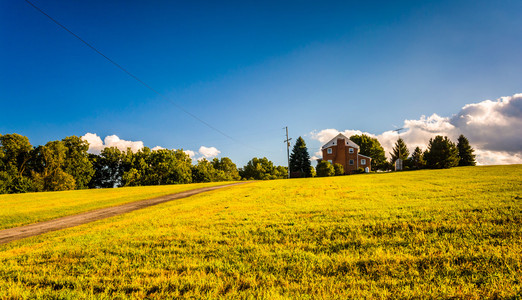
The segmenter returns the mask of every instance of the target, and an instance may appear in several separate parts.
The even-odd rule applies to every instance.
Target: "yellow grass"
[[[231,182],[212,183],[154,186],[128,187],[113,189],[80,190],[60,192],[52,192],[0,195],[0,229],[10,228],[82,212],[104,207],[108,207],[129,202],[157,197],[174,193],[181,192],[202,187],[221,185],[226,184]]]
[[[109,219],[0,246],[0,295],[15,298],[154,298],[260,298],[271,299],[304,298],[312,299],[381,298],[521,298],[522,283],[522,166],[473,167],[396,173],[258,182],[232,187],[171,202]]]

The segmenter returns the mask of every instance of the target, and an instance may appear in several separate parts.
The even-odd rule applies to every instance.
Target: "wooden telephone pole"
[[[289,154],[290,142],[291,138],[288,137],[288,128],[287,126],[283,129],[286,129],[286,140],[284,142],[286,143],[287,149],[287,154],[288,170],[288,178],[290,178],[290,169]]]

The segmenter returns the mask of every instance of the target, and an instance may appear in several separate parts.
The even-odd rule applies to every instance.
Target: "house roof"
[[[370,159],[373,159],[370,157],[365,155],[359,154],[357,155],[360,156]]]
[[[339,133],[339,134],[324,145],[323,145],[321,149],[325,149],[330,147],[333,146],[337,145],[337,141],[338,139],[342,139],[345,140],[346,144],[346,145],[359,149],[360,147],[343,134]]]

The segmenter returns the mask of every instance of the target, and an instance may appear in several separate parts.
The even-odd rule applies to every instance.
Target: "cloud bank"
[[[94,133],[87,133],[81,137],[85,141],[89,142],[89,148],[88,152],[94,154],[100,154],[103,149],[109,147],[115,147],[122,151],[126,151],[129,147],[134,153],[144,148],[144,143],[141,141],[129,141],[120,139],[118,136],[114,135],[107,136],[103,141],[101,137]],[[221,153],[217,148],[213,147],[209,147],[201,146],[198,151],[186,150],[182,150],[193,159],[199,160],[204,158],[211,159],[217,156]],[[153,151],[161,150],[166,148],[160,146],[156,146],[151,149]]]
[[[511,164],[522,163],[522,93],[506,97],[502,97],[494,101],[490,100],[465,105],[457,114],[450,117],[444,117],[434,114],[428,117],[423,115],[417,120],[405,120],[403,126],[406,131],[401,134],[411,153],[417,145],[424,150],[427,146],[429,139],[437,135],[447,136],[455,143],[460,133],[467,137],[475,151],[477,163],[482,165],[499,164]],[[349,130],[339,131],[335,129],[323,129],[323,130],[311,132],[311,137],[324,144],[339,133],[349,136],[363,133],[378,139],[385,150],[387,157],[397,139],[397,133],[393,131],[387,131],[380,134],[373,134],[356,130]],[[320,157],[321,153],[317,151],[316,156]]]
[[[122,151],[126,151],[129,147],[134,153],[140,150],[144,147],[143,141],[128,141],[120,139],[118,136],[114,135],[107,136],[103,141],[97,134],[90,133],[86,133],[85,135],[80,138],[89,142],[89,148],[88,152],[95,154],[100,154],[103,149],[109,147],[115,147]]]

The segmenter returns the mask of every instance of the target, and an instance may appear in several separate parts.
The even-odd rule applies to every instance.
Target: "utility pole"
[[[287,154],[288,170],[288,178],[290,178],[290,169],[289,154],[290,142],[291,138],[288,137],[288,128],[287,126],[283,129],[286,129],[286,140],[284,142],[286,143],[287,149]]]
[[[401,152],[400,145],[398,145],[399,155],[396,162],[396,171],[401,170],[402,170],[402,165],[403,165],[401,157]],[[398,132],[397,133],[398,135],[398,141],[400,138],[400,131],[406,129],[404,128],[400,128],[392,131]],[[397,163],[398,160],[398,165]]]

